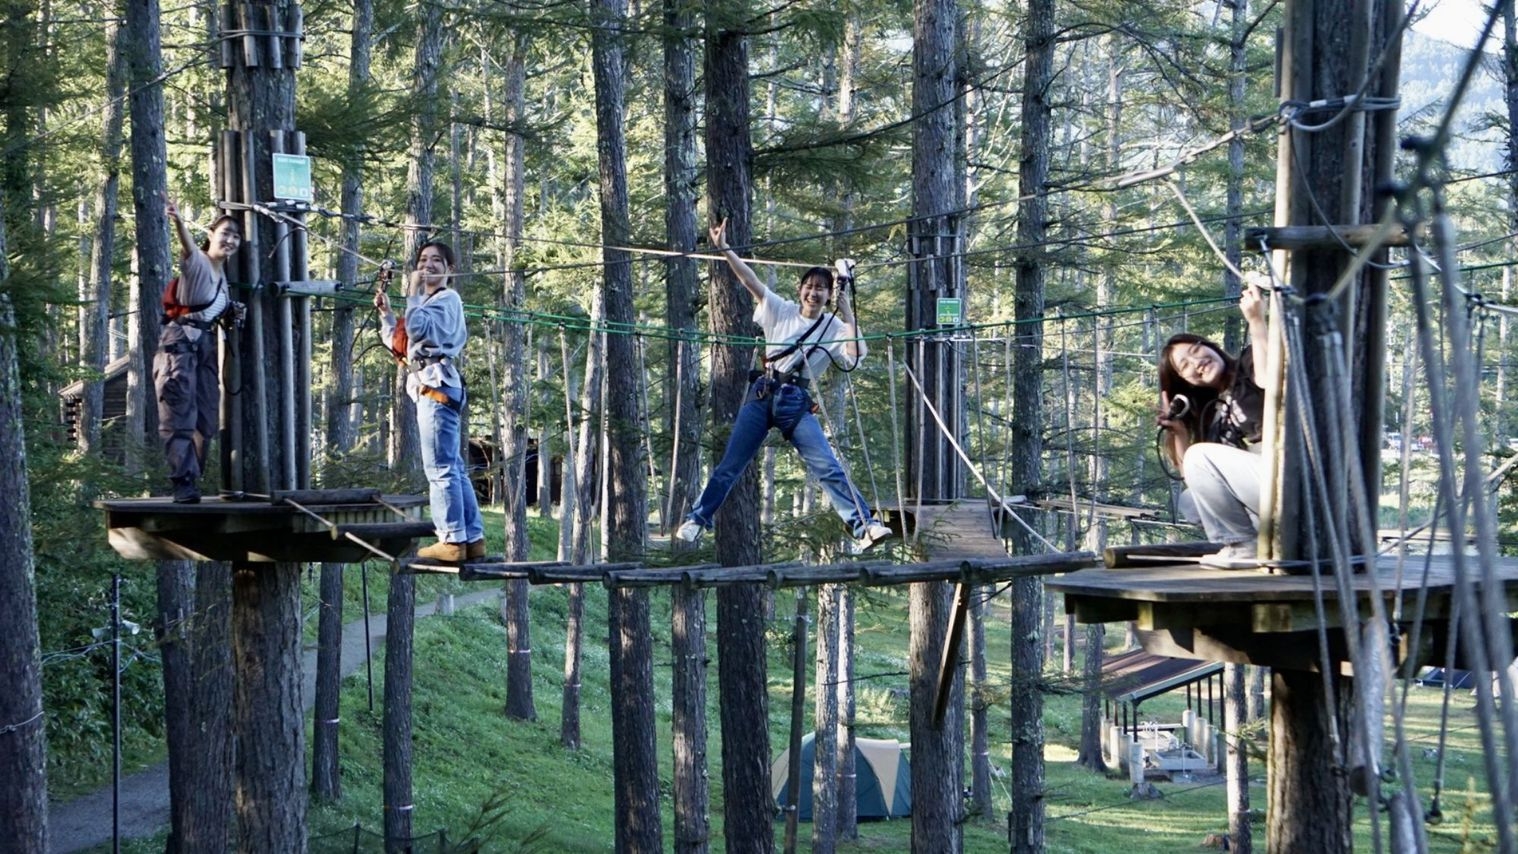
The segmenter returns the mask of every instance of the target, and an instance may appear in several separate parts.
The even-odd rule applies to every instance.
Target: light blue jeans
[[[1190,445],[1184,454],[1183,469],[1190,497],[1194,502],[1196,514],[1210,541],[1226,545],[1252,541],[1257,535],[1264,460],[1261,454],[1229,445],[1203,442]]]
[[[811,410],[812,402],[806,391],[794,385],[776,385],[761,377],[750,388],[749,394],[736,419],[725,451],[688,518],[706,528],[711,528],[714,514],[725,500],[737,479],[756,455],[770,429],[775,427],[797,449],[809,473],[820,482],[834,508],[856,538],[861,537],[873,519],[864,498],[849,480]],[[755,397],[761,385],[767,391],[764,398]]]
[[[461,452],[460,437],[460,422],[467,396],[463,389],[443,386],[442,390],[450,399],[451,405],[444,405],[424,395],[416,400],[423,469],[429,484],[430,511],[439,542],[467,544],[484,538],[483,525],[474,490],[469,478],[467,463]]]

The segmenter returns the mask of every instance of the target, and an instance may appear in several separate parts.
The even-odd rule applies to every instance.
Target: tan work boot
[[[487,555],[486,546],[486,541],[482,538],[466,544],[466,560],[473,560],[483,558]]]
[[[441,563],[463,563],[467,558],[467,545],[460,543],[454,543],[438,542],[432,545],[419,549],[417,553],[417,559],[435,561]]]

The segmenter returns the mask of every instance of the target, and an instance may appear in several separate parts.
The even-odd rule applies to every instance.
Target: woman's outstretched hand
[[[1264,322],[1265,302],[1259,286],[1266,279],[1262,274],[1254,273],[1245,278],[1239,304],[1241,313],[1250,325]]]
[[[725,231],[728,219],[724,218],[709,228],[709,237],[713,247],[719,250],[724,250],[728,248],[725,236]]]

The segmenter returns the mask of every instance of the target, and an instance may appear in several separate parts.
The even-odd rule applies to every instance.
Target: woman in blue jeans
[[[483,525],[460,442],[461,421],[466,401],[464,382],[455,362],[468,338],[461,297],[448,285],[456,267],[454,252],[449,245],[432,240],[420,246],[406,296],[407,313],[400,319],[392,312],[384,285],[376,289],[374,304],[380,315],[381,333],[392,353],[407,366],[406,391],[416,404],[423,468],[429,484],[430,509],[439,542],[418,551],[418,558],[454,564],[485,556]]]
[[[1249,281],[1240,298],[1240,309],[1248,324],[1250,342],[1235,359],[1212,341],[1186,332],[1170,338],[1160,353],[1159,382],[1161,391],[1159,425],[1167,431],[1166,451],[1184,478],[1199,521],[1210,540],[1224,546],[1219,552],[1202,558],[1201,566],[1219,569],[1238,569],[1258,566],[1257,541],[1264,458],[1259,454],[1266,382],[1263,354],[1268,341],[1263,299],[1255,281]]]
[[[853,312],[846,288],[840,288],[837,314],[826,311],[833,293],[833,273],[825,267],[812,267],[801,275],[797,302],[782,298],[766,287],[752,270],[725,242],[726,219],[709,229],[712,242],[756,302],[753,320],[763,328],[766,345],[765,371],[753,381],[737,417],[725,451],[693,509],[675,535],[683,541],[694,542],[712,525],[714,515],[773,427],[797,449],[809,473],[819,481],[835,509],[864,549],[892,536],[891,530],[875,519],[865,499],[850,482],[812,411],[811,384],[834,362],[851,371],[867,352],[864,342],[857,340]],[[846,272],[848,262],[839,262]]]

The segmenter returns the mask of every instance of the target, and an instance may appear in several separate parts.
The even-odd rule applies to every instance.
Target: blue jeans
[[[811,410],[812,402],[806,391],[794,385],[773,385],[766,377],[756,380],[737,416],[725,451],[688,518],[706,528],[711,528],[714,514],[725,500],[737,479],[756,455],[770,429],[775,427],[798,450],[809,473],[820,482],[835,509],[856,538],[861,537],[873,519],[865,499],[850,482]],[[768,391],[765,397],[757,398],[757,392],[762,387]]]
[[[423,470],[428,480],[431,515],[439,541],[450,543],[468,543],[484,538],[483,524],[460,444],[460,421],[466,398],[464,389],[444,387],[442,391],[449,397],[451,405],[444,405],[424,395],[417,399],[417,418],[421,444]]]

